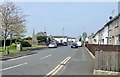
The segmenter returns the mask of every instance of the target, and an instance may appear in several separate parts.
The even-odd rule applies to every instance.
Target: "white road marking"
[[[31,55],[26,55],[28,56],[23,56],[16,58],[15,58],[8,60],[2,62],[5,62],[17,60],[28,57],[33,56]]]
[[[25,65],[29,63],[24,63],[22,64],[21,64],[9,67],[8,68],[0,69],[0,71],[4,71],[10,69],[22,66],[23,65]]]
[[[47,76],[51,75],[54,71],[58,69],[61,65],[57,65],[54,69],[47,74]]]
[[[49,55],[41,58],[39,59],[44,59],[49,57],[53,55]]]
[[[66,61],[63,62],[64,65],[68,63],[67,62],[72,58],[70,57],[69,56],[66,60]]]
[[[60,69],[62,69],[64,65],[61,65],[55,72],[50,75],[52,76],[56,74],[56,73],[60,71]]]
[[[64,59],[60,64],[63,64],[68,58],[68,57]]]
[[[58,65],[51,71],[47,74],[46,75],[45,77],[50,76],[51,74],[51,76],[56,74],[56,73],[60,71],[60,69],[62,69],[65,65],[71,58],[72,57],[68,57],[66,58]]]
[[[91,55],[94,60],[95,58],[95,56],[89,51],[87,47],[85,47],[90,55]]]

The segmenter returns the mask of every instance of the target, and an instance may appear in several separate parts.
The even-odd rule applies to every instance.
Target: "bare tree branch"
[[[2,3],[4,4],[0,5],[0,19],[1,17],[0,22],[0,26],[1,24],[0,29],[0,33],[3,38],[4,38],[5,42],[6,40],[11,33],[12,35],[18,37],[22,37],[20,36],[26,32],[25,24],[26,26],[26,18],[25,20],[26,15],[24,15],[22,9],[21,9],[15,5],[11,2],[5,2],[7,3]]]

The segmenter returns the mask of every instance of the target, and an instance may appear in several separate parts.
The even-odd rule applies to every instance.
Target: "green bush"
[[[17,44],[13,43],[12,42],[11,47],[16,47],[16,45]]]
[[[41,42],[45,42],[47,37],[45,36],[37,36],[37,39],[39,43]]]
[[[32,37],[27,37],[25,38],[23,39],[25,40],[32,40]]]
[[[29,42],[25,41],[23,41],[21,43],[23,48],[24,47],[31,47],[32,46]]]

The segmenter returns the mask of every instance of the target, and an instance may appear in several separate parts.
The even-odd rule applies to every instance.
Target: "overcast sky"
[[[62,28],[64,28],[64,35],[75,37],[77,37],[83,33],[83,32],[87,32],[88,34],[88,35],[92,33],[96,33],[99,29],[103,27],[104,23],[105,24],[107,20],[108,22],[108,17],[111,15],[115,16],[117,14],[118,4],[117,2],[19,2],[21,3],[16,3],[16,5],[23,9],[25,14],[30,15],[27,18],[28,22],[26,26],[27,27],[27,31],[26,35],[29,36],[31,36],[33,31],[33,29],[35,29],[35,33],[42,31],[47,31],[48,35],[62,35]],[[112,12],[114,9],[115,11],[112,14]]]

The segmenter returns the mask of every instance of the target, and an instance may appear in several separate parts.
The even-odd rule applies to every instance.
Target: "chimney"
[[[109,18],[111,21],[113,17],[111,16]]]

